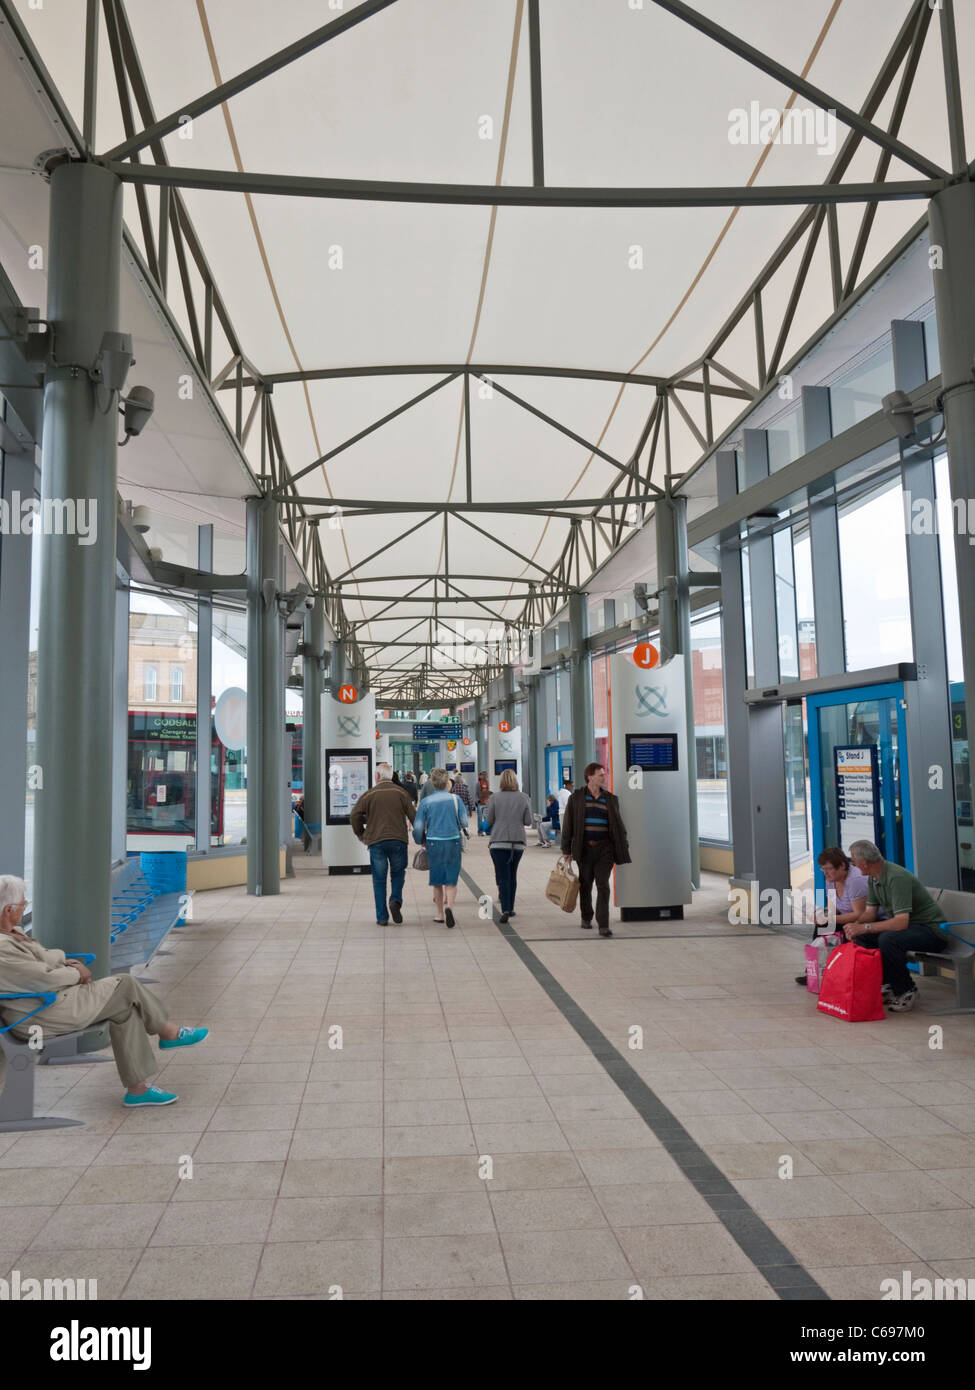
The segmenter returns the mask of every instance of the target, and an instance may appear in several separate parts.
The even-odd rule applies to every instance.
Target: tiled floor
[[[425,875],[408,872],[404,926],[376,927],[369,878],[325,875],[302,855],[279,897],[254,899],[235,889],[196,895],[193,922],[173,936],[150,972],[178,1020],[212,1027],[203,1047],[161,1055],[160,1083],[180,1093],[180,1103],[158,1112],[124,1112],[113,1065],[42,1068],[37,1086],[43,1112],[83,1118],[85,1128],[0,1137],[0,1271],[28,1277],[97,1278],[99,1298],[288,1298],[613,1299],[662,1299],[772,1299],[776,1293],[653,1133],[464,885],[459,889],[456,930],[436,925]],[[512,924],[555,978],[676,1117],[771,1231],[833,1299],[879,1299],[883,1277],[963,1276],[975,1267],[975,1018],[930,1016],[953,1001],[947,984],[923,980],[921,1009],[877,1023],[849,1026],[816,1013],[814,998],[793,983],[802,951],[788,936],[728,924],[725,880],[710,875],[683,923],[615,925],[611,942],[585,932],[542,897],[555,853],[530,846],[522,863],[517,915]],[[473,843],[464,865],[484,893],[495,887],[485,842]]]

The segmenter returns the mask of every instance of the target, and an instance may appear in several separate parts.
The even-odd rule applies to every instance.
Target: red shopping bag
[[[880,952],[848,942],[834,950],[828,960],[822,977],[817,1009],[846,1021],[879,1021],[886,1018],[881,996],[882,966]]]

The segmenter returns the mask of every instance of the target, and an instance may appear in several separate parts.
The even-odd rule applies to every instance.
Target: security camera
[[[106,331],[102,337],[99,350],[91,371],[92,379],[103,384],[108,390],[122,392],[128,372],[135,361],[132,352],[132,336],[125,333]]]
[[[147,533],[151,528],[151,522],[148,508],[144,506],[137,506],[132,508],[131,514],[131,518],[134,529],[141,534]]]
[[[894,428],[898,438],[908,443],[917,443],[917,438],[914,408],[907,394],[901,390],[897,390],[883,397],[882,406],[885,415]]]
[[[146,386],[137,385],[133,387],[129,394],[123,401],[123,415],[126,440],[141,433],[154,411],[154,392]]]
[[[646,583],[638,583],[634,585],[633,594],[635,604],[639,612],[644,613],[648,612],[648,600],[647,587]]]

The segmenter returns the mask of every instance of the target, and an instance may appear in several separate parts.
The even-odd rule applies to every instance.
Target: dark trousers
[[[861,933],[852,938],[859,945],[867,948],[879,949],[881,953],[884,983],[889,984],[895,995],[900,995],[916,987],[907,968],[906,953],[912,950],[939,952],[946,948],[948,940],[933,928],[922,924],[913,924],[900,931],[882,931]]]
[[[496,880],[499,892],[501,913],[510,913],[514,907],[518,866],[523,853],[523,849],[493,848],[489,851],[494,863]]]
[[[386,896],[387,870],[390,876],[390,899],[402,903],[408,855],[408,843],[398,840],[377,841],[369,847],[377,922],[385,923],[388,919]]]
[[[579,864],[580,894],[579,898],[582,920],[590,923],[593,919],[592,887],[595,882],[597,892],[595,912],[595,919],[600,930],[609,927],[610,878],[614,865],[612,844],[608,841],[584,846],[582,858]]]

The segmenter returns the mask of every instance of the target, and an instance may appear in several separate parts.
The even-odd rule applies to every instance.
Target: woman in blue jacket
[[[429,880],[438,914],[434,920],[453,928],[455,924],[453,908],[461,865],[461,836],[468,824],[468,813],[460,799],[447,790],[449,779],[445,769],[435,767],[429,776],[434,790],[419,802],[413,828],[414,841],[426,846],[429,862]]]

